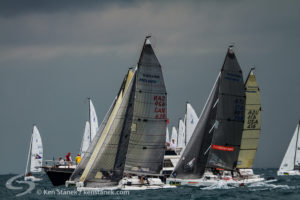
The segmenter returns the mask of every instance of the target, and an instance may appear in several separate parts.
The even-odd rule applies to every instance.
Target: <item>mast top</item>
[[[148,35],[144,38],[146,39],[145,44],[151,44],[150,40],[151,36],[152,35]]]
[[[254,75],[255,66],[254,68],[253,66],[250,70],[250,75]]]
[[[233,49],[234,45],[230,45],[228,48],[228,52],[231,54],[235,53],[233,51]]]

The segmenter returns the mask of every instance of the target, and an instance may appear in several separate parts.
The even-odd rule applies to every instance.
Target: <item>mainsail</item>
[[[174,139],[174,143],[177,147],[178,141],[178,134],[177,130],[175,126],[172,127],[171,138],[171,143]]]
[[[179,120],[178,131],[178,140],[177,144],[178,142],[177,146],[181,148],[184,148],[185,146],[185,137],[186,139],[185,130],[185,124],[183,120],[181,119]]]
[[[295,130],[292,138],[289,145],[284,157],[280,166],[280,171],[290,171],[295,169],[295,166],[300,166],[300,137],[299,139],[300,131],[300,126],[299,128],[300,123],[299,121]]]
[[[134,109],[130,131],[130,138],[126,157],[125,170],[127,172],[140,172],[141,168],[146,173],[159,174],[163,166],[163,161],[165,150],[166,131],[167,119],[167,94],[163,77],[161,66],[153,50],[150,42],[148,38],[146,38],[144,44],[137,67],[135,89]]]
[[[42,170],[41,166],[42,168],[43,152],[43,147],[41,137],[39,131],[35,125],[34,124],[33,129],[30,145],[28,158],[26,168],[26,172],[24,173],[27,173],[28,167],[30,164],[30,172],[41,172]],[[29,164],[29,160],[30,158],[30,162]]]
[[[90,135],[91,133],[90,141],[92,141],[96,134],[98,129],[98,119],[96,113],[95,108],[93,104],[91,99],[89,99],[89,108],[90,112],[89,110],[90,124]]]
[[[212,142],[211,147],[209,152],[208,167],[217,168],[222,168],[228,170],[233,170],[236,166],[240,147],[243,128],[244,121],[245,101],[245,94],[243,78],[242,72],[232,48],[229,48],[222,68],[221,73],[219,91],[219,96],[217,104],[217,108],[216,123],[218,123],[218,127],[214,130]]]
[[[179,178],[201,178],[206,167],[213,168],[221,168],[231,170],[235,167],[238,155],[243,127],[245,103],[244,83],[243,82],[242,72],[232,49],[230,47],[227,52],[223,66],[201,114],[197,125],[191,138],[174,170],[173,175]]]
[[[90,133],[90,125],[89,121],[86,121],[84,132],[82,140],[80,153],[82,158],[83,158],[83,157],[87,150],[89,146],[91,141],[90,136],[91,136]]]
[[[185,130],[185,136],[186,134],[185,141],[185,146],[188,143],[198,122],[199,119],[195,111],[190,103],[186,103],[186,113]]]
[[[258,85],[256,81],[256,78],[253,72],[254,67],[250,72],[245,83],[246,95],[245,115],[245,119],[240,150],[237,164],[237,168],[252,168],[253,163],[257,149],[258,145],[261,127],[261,112],[260,93]]]

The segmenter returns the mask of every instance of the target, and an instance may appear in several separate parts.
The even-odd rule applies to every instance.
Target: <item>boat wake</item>
[[[275,184],[272,183],[277,182],[277,179],[273,179],[275,180],[270,180],[254,183],[251,184],[246,187],[250,188],[250,191],[261,191],[266,190],[281,189],[285,189],[283,190],[289,189],[293,189],[292,186],[277,184],[279,185]]]
[[[201,188],[201,190],[208,190],[223,189],[232,189],[237,187],[231,186],[233,185],[226,183],[228,182],[222,181],[218,181],[218,182],[212,185],[207,187]]]
[[[219,182],[207,187],[201,188],[201,190],[214,190],[219,189],[223,190],[226,189],[243,188],[247,188],[251,191],[260,191],[278,189],[286,190],[291,189],[295,189],[295,186],[290,186],[282,184],[274,184],[274,182],[277,182],[277,179],[273,179],[275,180],[269,180],[253,183],[246,185],[241,187],[241,186],[234,185],[230,183],[228,183],[224,181],[219,181]]]

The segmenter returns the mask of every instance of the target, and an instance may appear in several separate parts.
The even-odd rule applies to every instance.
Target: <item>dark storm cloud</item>
[[[123,7],[130,6],[133,0],[128,0],[124,1],[120,0],[112,0],[108,1],[92,0],[85,1],[81,0],[28,0],[24,1],[16,0],[2,0],[0,3],[0,16],[7,17],[11,17],[35,13],[47,13],[49,14],[57,12],[79,12],[83,10],[104,9],[109,5],[116,4]]]
[[[278,167],[300,114],[299,103],[300,96],[294,87],[300,85],[299,72],[300,28],[299,1],[161,1],[108,1],[104,3],[99,1],[0,1],[0,123],[2,138],[0,146],[1,152],[10,152],[3,155],[4,163],[0,173],[19,171],[24,168],[32,124],[36,122],[44,139],[45,153],[47,158],[60,156],[69,151],[77,154],[87,114],[86,98],[92,96],[100,122],[115,95],[128,68],[136,64],[145,34],[153,34],[152,43],[158,58],[162,65],[168,93],[168,115],[171,120],[171,125],[176,125],[179,117],[183,117],[185,101],[190,101],[199,115],[224,59],[227,46],[233,42],[235,43],[237,57],[245,75],[252,64],[256,66],[257,79],[262,92],[262,135],[255,163],[257,167]]]

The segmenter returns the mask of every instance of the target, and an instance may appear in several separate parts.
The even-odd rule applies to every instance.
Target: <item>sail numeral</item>
[[[251,129],[255,129],[257,127],[258,123],[258,116],[256,116],[260,113],[259,112],[258,110],[249,110],[247,113],[247,128]]]

